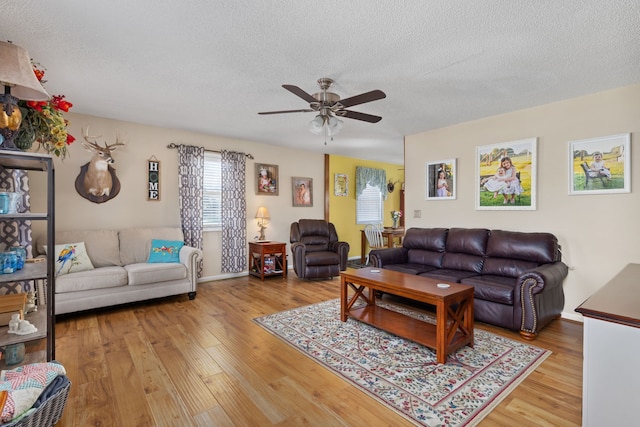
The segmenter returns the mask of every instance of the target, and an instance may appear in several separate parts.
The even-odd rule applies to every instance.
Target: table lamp
[[[12,140],[17,136],[22,120],[22,115],[18,106],[18,100],[35,101],[45,101],[50,98],[48,94],[35,76],[29,54],[25,49],[10,42],[0,41],[0,87],[4,85],[4,92],[0,94],[0,149],[18,150]]]
[[[258,238],[259,241],[263,241],[266,240],[265,235],[265,231],[266,227],[265,222],[266,219],[270,219],[270,216],[268,211],[266,207],[262,206],[260,207],[259,207],[257,212],[255,216],[255,218],[259,219],[258,224],[259,228],[259,232],[260,234]]]

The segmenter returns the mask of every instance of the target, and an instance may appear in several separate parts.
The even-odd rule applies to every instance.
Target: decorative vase
[[[398,228],[399,224],[399,218],[392,218],[393,222],[393,228]]]
[[[14,365],[20,363],[24,360],[25,356],[25,343],[18,343],[6,346],[4,350],[5,356],[5,363],[8,365]]]

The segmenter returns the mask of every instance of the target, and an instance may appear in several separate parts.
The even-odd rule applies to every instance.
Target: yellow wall
[[[331,155],[329,162],[329,219],[335,226],[340,240],[349,242],[350,246],[349,258],[361,257],[361,236],[360,231],[364,226],[356,224],[355,172],[357,166],[384,169],[388,180],[401,181],[395,185],[395,191],[389,194],[387,199],[384,203],[383,214],[384,226],[392,226],[391,211],[400,209],[400,192],[404,178],[404,170],[402,165],[365,160],[348,157]],[[334,195],[336,173],[346,174],[348,178],[348,195],[344,197]]]

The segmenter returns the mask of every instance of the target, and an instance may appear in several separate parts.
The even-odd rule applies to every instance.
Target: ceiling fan
[[[334,82],[329,78],[321,78],[317,81],[321,91],[313,94],[309,94],[297,86],[285,84],[281,86],[309,103],[309,108],[305,109],[259,112],[262,115],[304,112],[318,112],[317,116],[309,123],[309,130],[313,133],[320,135],[324,129],[331,137],[338,132],[342,127],[342,121],[336,117],[343,117],[373,123],[378,123],[383,117],[349,110],[347,108],[385,98],[386,94],[380,90],[374,90],[358,95],[343,99],[337,94],[328,90]]]

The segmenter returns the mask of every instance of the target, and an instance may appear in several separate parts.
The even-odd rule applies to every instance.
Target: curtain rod
[[[170,143],[167,147],[167,148],[172,149],[176,149],[180,146],[179,145],[174,143]],[[216,153],[220,154],[222,152],[218,150],[213,150],[205,149],[205,152],[209,152]],[[254,157],[250,154],[245,154],[245,156],[249,159],[254,159]]]

